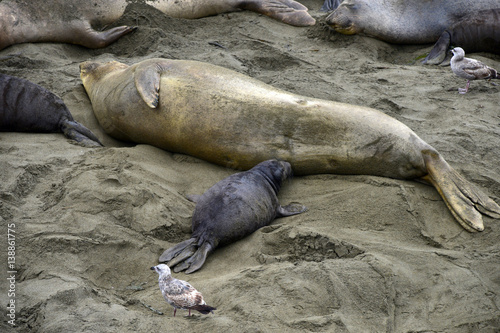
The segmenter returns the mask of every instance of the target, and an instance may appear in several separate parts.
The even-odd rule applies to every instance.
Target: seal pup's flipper
[[[315,24],[316,20],[307,12],[309,10],[305,6],[295,1],[291,0],[255,0],[253,1],[246,1],[242,7],[242,9],[250,10],[256,12],[257,12],[290,25],[297,26],[310,26]]]
[[[195,254],[188,259],[184,261],[180,268],[179,266],[179,271],[186,269],[185,273],[188,274],[192,273],[198,270],[202,267],[205,262],[208,255],[214,251],[214,247],[208,242],[204,242],[198,249]]]
[[[159,259],[159,262],[166,262],[171,260],[178,255],[187,248],[189,248],[192,244],[196,242],[196,238],[191,238],[187,240],[179,243],[168,249],[163,252]]]
[[[296,203],[292,203],[286,206],[279,206],[277,210],[277,216],[275,217],[285,217],[300,214],[306,211],[307,211],[307,207],[303,205]]]
[[[64,135],[68,138],[75,141],[81,145],[88,147],[102,147],[103,145],[95,135],[91,131],[81,124],[73,120],[66,120],[61,122],[61,130]]]
[[[426,150],[422,152],[428,174],[423,179],[429,181],[438,191],[453,215],[462,226],[467,230],[472,232],[485,230],[484,229],[481,213],[494,218],[500,218],[500,206],[486,195],[476,188],[459,174],[435,151],[430,150]]]

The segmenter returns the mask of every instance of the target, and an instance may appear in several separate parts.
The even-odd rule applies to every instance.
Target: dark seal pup
[[[269,160],[260,163],[250,170],[232,175],[217,183],[200,196],[195,198],[197,204],[192,219],[192,229],[193,233],[191,238],[172,247],[164,252],[159,259],[160,263],[169,261],[168,266],[172,267],[176,265],[175,273],[186,269],[186,273],[191,273],[201,268],[209,254],[219,246],[228,244],[243,238],[258,229],[271,223],[275,218],[299,214],[307,210],[304,206],[297,204],[291,204],[284,207],[280,205],[277,196],[283,182],[291,176],[292,170],[288,162],[273,160]]]
[[[479,52],[487,52],[495,54],[500,54],[500,8],[497,9],[478,11],[465,16],[444,31],[428,55],[423,62],[425,64],[439,64],[446,65],[450,63],[447,60],[448,51],[452,46],[457,47],[461,47],[466,53]]]
[[[42,87],[27,80],[3,74],[0,73],[0,132],[62,132],[66,137],[75,141],[84,146],[91,147],[97,147],[102,145],[96,136],[88,129],[74,120],[70,112],[62,100],[53,93]]]

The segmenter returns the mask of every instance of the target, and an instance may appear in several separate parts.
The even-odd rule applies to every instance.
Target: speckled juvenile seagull
[[[174,307],[174,318],[177,309],[189,309],[189,316],[191,316],[191,310],[196,310],[203,314],[207,314],[217,309],[206,304],[201,293],[199,292],[187,282],[172,277],[170,268],[164,264],[159,264],[159,265],[151,267],[151,270],[155,270],[159,275],[159,286],[163,296],[168,303]]]
[[[500,79],[500,76],[495,69],[494,69],[475,59],[467,58],[465,57],[465,53],[463,49],[459,47],[455,47],[457,48],[452,49],[453,56],[450,62],[452,71],[458,76],[467,80],[466,88],[458,88],[459,93],[464,94],[468,91],[471,80],[486,79]]]

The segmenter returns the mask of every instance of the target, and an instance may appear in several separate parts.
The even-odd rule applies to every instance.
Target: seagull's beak
[[[155,270],[155,266],[154,266],[149,269],[154,270]]]

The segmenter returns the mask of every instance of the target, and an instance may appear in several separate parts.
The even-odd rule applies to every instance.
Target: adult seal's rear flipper
[[[285,23],[295,26],[310,26],[316,23],[315,19],[309,15],[307,7],[293,0],[258,0],[254,1],[249,1],[242,6],[242,9],[245,9],[257,12]]]
[[[500,218],[500,206],[466,180],[452,168],[448,164],[436,151],[426,150],[422,152],[428,174],[423,179],[429,181],[438,191],[453,215],[462,226],[467,230],[471,232],[478,231],[483,231],[484,229],[481,213],[494,218]]]
[[[325,1],[320,10],[326,12],[335,10],[340,4],[343,0],[325,0]]]

